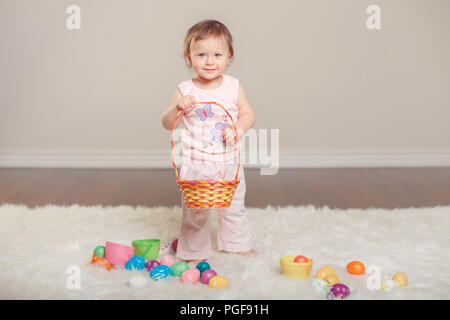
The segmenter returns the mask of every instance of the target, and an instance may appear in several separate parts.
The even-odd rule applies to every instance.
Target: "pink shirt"
[[[237,163],[238,153],[238,144],[228,147],[223,143],[222,132],[228,125],[233,128],[231,120],[222,108],[215,104],[197,104],[182,116],[182,123],[184,128],[180,139],[183,144],[183,162],[193,161],[209,161],[222,164],[225,163]],[[238,99],[239,80],[229,75],[223,74],[223,80],[221,84],[218,88],[211,90],[201,89],[194,84],[192,79],[181,82],[178,86],[181,92],[182,96],[189,95],[194,96],[195,100],[201,102],[209,102],[213,101],[222,105],[230,113],[236,125],[238,117],[239,109],[237,105]]]

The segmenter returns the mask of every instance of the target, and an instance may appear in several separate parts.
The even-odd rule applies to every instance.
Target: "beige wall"
[[[450,1],[444,0],[375,0],[315,1],[210,0],[172,1],[48,0],[32,1],[0,0],[0,109],[0,153],[35,152],[169,152],[170,133],[162,128],[160,119],[178,83],[193,76],[185,67],[182,57],[182,44],[185,33],[190,26],[203,19],[213,18],[224,22],[233,34],[236,56],[227,73],[239,78],[256,113],[256,129],[280,128],[280,152],[450,152]],[[366,7],[374,3],[381,7],[381,30],[371,31],[366,28]],[[81,30],[70,31],[66,28],[67,8],[71,3],[81,6]]]

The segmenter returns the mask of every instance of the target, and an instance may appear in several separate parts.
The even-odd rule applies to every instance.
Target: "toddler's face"
[[[230,53],[226,42],[211,37],[207,39],[195,41],[190,50],[190,61],[194,70],[199,77],[209,80],[212,80],[218,77],[224,73],[230,60]]]

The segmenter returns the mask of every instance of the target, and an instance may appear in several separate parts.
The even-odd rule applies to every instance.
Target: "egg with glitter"
[[[146,263],[144,258],[141,256],[135,256],[128,260],[128,261],[125,265],[125,269],[130,270],[140,270],[144,269]]]
[[[166,278],[171,274],[171,269],[166,265],[161,265],[154,267],[150,272],[150,278],[151,278],[156,281]]]
[[[185,262],[179,262],[175,263],[170,267],[172,272],[172,275],[179,277],[187,270],[189,269],[189,265]]]
[[[155,267],[161,264],[156,260],[150,260],[146,262],[145,267],[148,272],[149,272]]]
[[[174,262],[173,258],[169,255],[165,255],[161,257],[160,261],[160,265],[165,265],[169,267],[171,267],[174,263]]]
[[[200,262],[199,262],[196,267],[200,272],[201,275],[205,270],[210,269],[210,266],[208,262],[204,261]]]
[[[182,273],[180,280],[184,283],[187,282],[192,283],[196,283],[200,277],[200,271],[196,268],[190,268]]]
[[[209,284],[210,279],[217,275],[217,273],[212,269],[206,269],[201,273],[201,277],[200,281],[204,284]]]

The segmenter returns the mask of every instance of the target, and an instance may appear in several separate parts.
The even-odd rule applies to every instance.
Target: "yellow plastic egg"
[[[337,283],[339,283],[339,278],[334,274],[328,274],[325,278],[324,280],[326,281],[328,286],[330,287]]]
[[[229,287],[228,286],[228,283],[226,278],[225,277],[220,275],[215,275],[217,276],[212,277],[209,282],[209,287],[214,288],[220,289]]]
[[[395,273],[392,279],[393,280],[401,287],[407,286],[408,282],[408,280],[406,274],[402,272],[399,272]]]
[[[315,277],[320,279],[325,280],[326,276],[331,275],[329,274],[334,274],[334,269],[332,267],[328,266],[324,266],[316,273]]]

